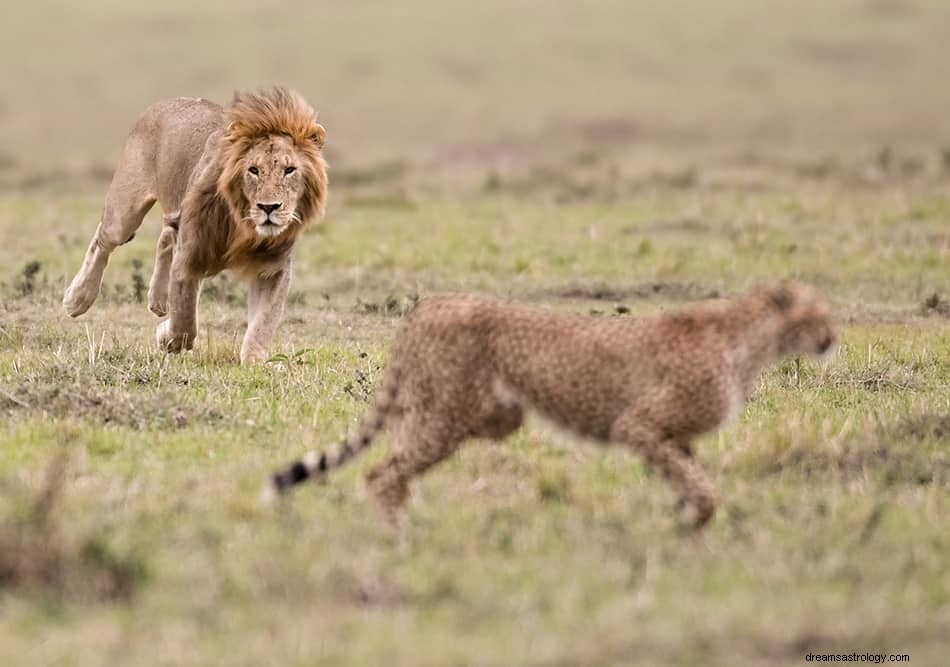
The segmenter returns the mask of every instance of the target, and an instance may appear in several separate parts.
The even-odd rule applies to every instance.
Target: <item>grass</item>
[[[0,412],[3,416],[4,525],[31,521],[23,509],[44,487],[51,459],[71,453],[55,510],[57,544],[78,562],[91,541],[130,582],[130,594],[117,600],[71,595],[59,585],[0,588],[0,662],[7,664],[409,664],[416,665],[797,664],[810,652],[888,651],[911,654],[912,664],[942,664],[950,628],[950,543],[944,528],[950,485],[950,332],[945,315],[925,302],[950,284],[946,227],[950,203],[940,191],[802,185],[792,192],[692,187],[565,197],[547,187],[526,197],[502,182],[487,192],[407,188],[396,198],[387,186],[341,188],[341,206],[299,248],[293,299],[270,364],[244,370],[235,363],[244,323],[243,287],[219,277],[204,294],[201,338],[195,353],[166,358],[151,347],[155,320],[135,298],[135,274],[150,270],[156,223],[153,217],[134,243],[117,251],[107,273],[105,295],[85,319],[62,317],[57,300],[96,220],[97,194],[0,197],[3,299],[0,309]],[[387,540],[365,496],[361,475],[387,444],[276,512],[259,508],[255,496],[266,474],[307,447],[333,441],[365,410],[404,310],[416,296],[443,290],[475,290],[606,316],[632,316],[780,277],[807,278],[829,291],[841,316],[842,345],[829,366],[789,362],[767,373],[738,423],[698,444],[700,456],[721,494],[722,510],[701,538],[682,536],[674,527],[671,493],[628,452],[562,444],[543,430],[524,429],[502,446],[472,444],[417,485],[410,543],[401,549]],[[15,221],[29,218],[32,232],[22,240]]]
[[[950,325],[950,150],[947,3],[925,0],[674,3],[442,3],[418,0],[369,9],[362,3],[296,3],[276,9],[245,0],[218,6],[172,0],[150,7],[96,0],[72,8],[37,2],[6,12],[0,32],[0,78],[11,92],[0,104],[0,665],[85,665],[793,665],[812,653],[906,652],[914,665],[944,665],[950,645]],[[814,282],[834,299],[843,342],[828,367],[790,361],[766,373],[737,424],[698,443],[699,455],[721,494],[721,512],[700,538],[676,531],[669,489],[626,452],[564,444],[543,429],[525,428],[502,446],[472,444],[422,480],[413,500],[411,541],[402,549],[388,541],[367,501],[361,476],[388,446],[388,436],[363,459],[274,512],[259,508],[256,493],[267,474],[308,447],[334,441],[365,411],[403,314],[421,295],[470,290],[603,317],[633,317],[786,277]],[[66,319],[58,302],[92,234],[122,138],[144,107],[165,96],[200,95],[226,103],[235,88],[292,85],[314,103],[329,134],[330,216],[299,247],[289,307],[269,364],[244,370],[236,363],[245,321],[245,287],[223,275],[205,284],[197,350],[177,358],[158,354],[142,293],[152,266],[159,211],[153,211],[136,240],[113,255],[100,301],[81,320]]]

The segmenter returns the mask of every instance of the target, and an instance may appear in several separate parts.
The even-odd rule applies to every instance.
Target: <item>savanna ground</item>
[[[165,3],[146,16],[132,5],[96,1],[76,10],[32,5],[6,20],[0,74],[14,83],[0,105],[0,665],[428,665],[801,664],[807,653],[908,653],[912,665],[944,665],[950,642],[950,132],[944,117],[950,89],[942,85],[950,10],[935,2],[759,3],[729,0],[714,7],[616,3],[569,11],[549,3],[483,3],[460,9],[423,1],[386,11],[357,4],[307,4],[297,20],[234,2],[223,28],[209,32],[211,10]],[[476,442],[421,480],[411,506],[412,536],[403,548],[388,541],[365,497],[362,474],[385,450],[389,439],[323,485],[306,487],[277,511],[257,506],[259,485],[276,465],[342,435],[366,409],[402,316],[420,296],[448,290],[498,295],[602,317],[634,317],[785,277],[815,282],[835,300],[842,343],[828,366],[791,361],[766,373],[738,423],[699,442],[699,455],[721,493],[721,511],[700,538],[682,535],[674,525],[671,492],[629,452],[572,445],[542,429],[526,428],[501,447]],[[116,251],[98,304],[79,321],[64,317],[58,302],[94,228],[114,157],[132,117],[155,97],[191,93],[226,99],[232,89],[273,81],[294,84],[319,106],[331,140],[332,200],[328,217],[299,247],[290,307],[269,364],[243,370],[236,361],[244,323],[244,287],[222,276],[209,282],[202,298],[201,336],[195,353],[167,357],[153,348],[155,320],[142,303],[159,221],[154,211],[133,243]]]

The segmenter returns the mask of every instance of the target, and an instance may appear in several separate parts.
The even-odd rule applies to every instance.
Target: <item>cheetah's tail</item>
[[[330,471],[340,467],[367,449],[384,426],[387,418],[392,411],[398,393],[400,374],[398,365],[391,363],[381,387],[378,392],[373,406],[362,420],[358,428],[344,439],[338,446],[330,450],[318,451],[314,450],[275,473],[264,488],[262,496],[264,500],[269,500],[288,491],[294,486],[307,480],[320,478]]]

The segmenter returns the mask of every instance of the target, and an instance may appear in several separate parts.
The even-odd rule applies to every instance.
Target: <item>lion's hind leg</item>
[[[144,217],[156,200],[150,184],[151,180],[143,151],[131,140],[127,144],[106,197],[101,221],[89,245],[81,268],[66,290],[63,301],[64,308],[70,316],[76,317],[87,311],[99,294],[103,274],[110,255],[115,248],[132,240]]]

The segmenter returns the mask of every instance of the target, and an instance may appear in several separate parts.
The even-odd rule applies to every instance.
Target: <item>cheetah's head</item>
[[[831,306],[828,300],[812,287],[794,283],[789,283],[766,290],[768,305],[779,318],[778,342],[779,354],[783,356],[812,355],[820,356],[828,353],[836,342],[836,336],[832,322]]]

